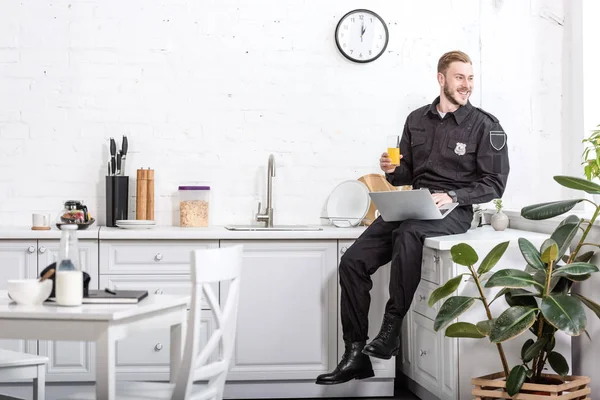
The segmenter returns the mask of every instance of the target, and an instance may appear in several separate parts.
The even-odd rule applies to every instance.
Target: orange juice
[[[400,150],[397,146],[392,148],[388,148],[387,152],[391,161],[392,165],[400,165]]]

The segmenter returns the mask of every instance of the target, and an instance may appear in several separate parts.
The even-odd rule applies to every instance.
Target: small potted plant
[[[503,206],[502,199],[494,199],[493,202],[497,211],[492,215],[491,220],[491,224],[495,231],[501,231],[505,230],[508,226],[509,220],[508,216],[504,213],[502,211]]]
[[[446,327],[445,336],[459,338],[486,338],[497,347],[502,367],[502,372],[471,379],[474,387],[472,393],[476,398],[495,399],[545,399],[549,396],[571,399],[583,399],[589,392],[590,377],[569,376],[569,366],[564,356],[555,350],[556,333],[561,331],[571,336],[578,336],[585,332],[586,322],[585,306],[600,318],[600,304],[572,290],[574,285],[590,278],[591,274],[599,271],[597,266],[589,262],[594,255],[594,251],[586,251],[589,247],[598,248],[600,244],[588,243],[586,239],[594,223],[600,214],[600,205],[593,203],[595,208],[593,216],[589,219],[571,215],[564,219],[539,249],[526,239],[520,237],[518,244],[526,265],[526,269],[502,269],[484,280],[483,275],[491,271],[506,251],[509,242],[501,243],[492,249],[476,269],[478,256],[474,249],[465,243],[456,244],[451,250],[452,258],[455,263],[466,267],[468,272],[451,279],[431,294],[429,301],[430,306],[455,292],[458,288],[464,275],[470,275],[478,290],[479,297],[456,296],[446,299],[438,312],[433,326],[436,331]],[[523,208],[520,215],[527,219],[541,220],[555,217],[566,213],[581,202],[591,200],[580,198],[531,205]],[[509,367],[501,342],[516,338],[529,330],[535,338],[524,341],[520,355],[521,363]],[[584,191],[589,194],[600,194],[600,185],[581,178],[565,176],[554,176],[555,181],[565,187]],[[451,323],[478,301],[483,304],[487,318],[474,324],[466,322]],[[509,307],[496,317],[491,314],[490,304],[503,295]],[[491,301],[484,295],[484,288],[502,288]],[[550,366],[556,374],[548,374],[546,370]]]

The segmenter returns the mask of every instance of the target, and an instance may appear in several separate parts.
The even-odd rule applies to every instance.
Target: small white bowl
[[[38,279],[22,279],[20,280],[8,280],[7,285],[8,294],[12,300],[21,305],[40,305],[49,298],[52,290],[53,284],[52,280],[48,279],[40,283]]]

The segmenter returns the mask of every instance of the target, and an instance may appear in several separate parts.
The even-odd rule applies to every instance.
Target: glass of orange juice
[[[400,135],[391,135],[387,137],[387,151],[388,155],[391,160],[392,165],[400,165],[400,148],[399,144],[400,140]]]

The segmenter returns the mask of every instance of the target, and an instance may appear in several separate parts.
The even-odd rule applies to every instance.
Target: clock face
[[[362,63],[373,61],[381,56],[387,47],[389,37],[387,26],[380,16],[371,11],[363,9],[359,9],[351,11],[342,17],[336,28],[335,36],[336,44],[341,53],[347,58],[352,61]]]

